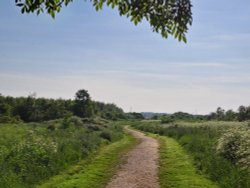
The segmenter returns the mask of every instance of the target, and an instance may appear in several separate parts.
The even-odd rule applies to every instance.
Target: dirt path
[[[120,169],[112,179],[109,183],[106,188],[158,188],[160,187],[158,179],[158,165],[159,153],[158,149],[159,147],[158,143],[155,139],[146,136],[142,133],[131,129],[127,129],[131,134],[140,140],[140,144],[139,144],[131,151],[127,155],[127,160],[125,164],[122,164]]]

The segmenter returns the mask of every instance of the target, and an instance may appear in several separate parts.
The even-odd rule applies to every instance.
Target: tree
[[[228,121],[232,121],[236,120],[236,113],[234,111],[230,109],[231,110],[226,111],[225,116],[225,120]]]
[[[247,118],[246,113],[247,115],[247,108],[244,106],[240,106],[238,109],[238,120],[241,121],[245,121]]]
[[[0,101],[0,116],[10,116],[11,112],[11,106],[5,103]]]
[[[131,21],[136,25],[144,19],[148,21],[153,31],[161,34],[166,39],[170,34],[180,41],[186,42],[186,38],[185,34],[188,30],[188,25],[192,24],[191,0],[90,0],[97,11],[101,9],[104,4],[113,8],[117,8],[121,16],[129,17]],[[45,12],[49,14],[54,18],[56,13],[60,12],[61,8],[73,2],[73,0],[15,0],[17,6],[21,8],[21,13],[31,13],[29,12],[40,14],[41,12]]]
[[[215,120],[217,116],[218,115],[214,112],[212,112],[208,115],[207,116],[207,120],[212,121],[210,120]]]
[[[75,94],[75,99],[74,114],[80,117],[91,117],[93,114],[93,104],[87,90],[82,89],[82,90],[77,91],[76,96]]]
[[[161,118],[161,123],[164,123],[169,124],[174,122],[175,120],[173,116],[169,115],[165,115],[161,116],[160,120]]]
[[[34,121],[33,117],[32,119],[33,113],[35,111],[34,107],[35,103],[35,98],[33,98],[30,96],[26,98],[20,98],[19,102],[14,109],[13,115],[14,114],[16,116],[20,116],[21,119],[26,122]]]
[[[112,120],[123,119],[125,118],[125,115],[122,109],[118,107],[114,104],[107,104],[100,102],[94,102],[95,106],[94,104],[95,110],[95,114],[103,118]]]
[[[133,112],[129,112],[131,113],[127,113],[127,117],[130,119],[134,119],[141,120],[145,119],[143,115],[141,113]]]
[[[249,120],[250,120],[250,106],[246,107],[246,119]]]
[[[217,120],[223,120],[225,115],[225,110],[220,107],[218,107],[216,111],[216,114]]]

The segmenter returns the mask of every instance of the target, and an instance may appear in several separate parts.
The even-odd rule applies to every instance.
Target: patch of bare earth
[[[132,150],[127,154],[126,159],[127,159],[125,163],[121,165],[120,169],[107,185],[106,188],[160,188],[158,177],[158,167],[159,153],[158,148],[159,150],[159,145],[156,139],[146,136],[142,133],[131,129],[127,129],[132,135],[140,140],[140,143]]]

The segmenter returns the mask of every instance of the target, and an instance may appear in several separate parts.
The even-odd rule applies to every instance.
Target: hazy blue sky
[[[180,43],[171,38],[165,40],[158,34],[152,32],[147,22],[135,26],[126,18],[119,16],[117,11],[106,8],[102,11],[96,12],[89,2],[77,1],[61,11],[54,20],[47,15],[21,15],[13,0],[1,0],[0,5],[0,91],[3,95],[26,96],[31,92],[36,92],[38,97],[73,98],[76,91],[82,88],[87,89],[94,100],[115,103],[126,111],[144,111],[167,112],[184,111],[192,113],[208,113],[220,106],[226,109],[236,109],[240,104],[250,105],[250,0],[237,1],[227,0],[193,0],[193,15],[194,21],[187,36],[188,40],[187,44]]]

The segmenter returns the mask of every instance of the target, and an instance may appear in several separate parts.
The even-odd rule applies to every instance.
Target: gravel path
[[[133,150],[128,153],[126,157],[127,159],[126,163],[122,164],[120,168],[116,174],[109,183],[106,188],[160,188],[158,177],[158,166],[159,152],[158,150],[159,146],[158,142],[154,139],[150,137],[146,136],[142,133],[131,129],[127,129],[132,135],[140,140],[140,142]]]

